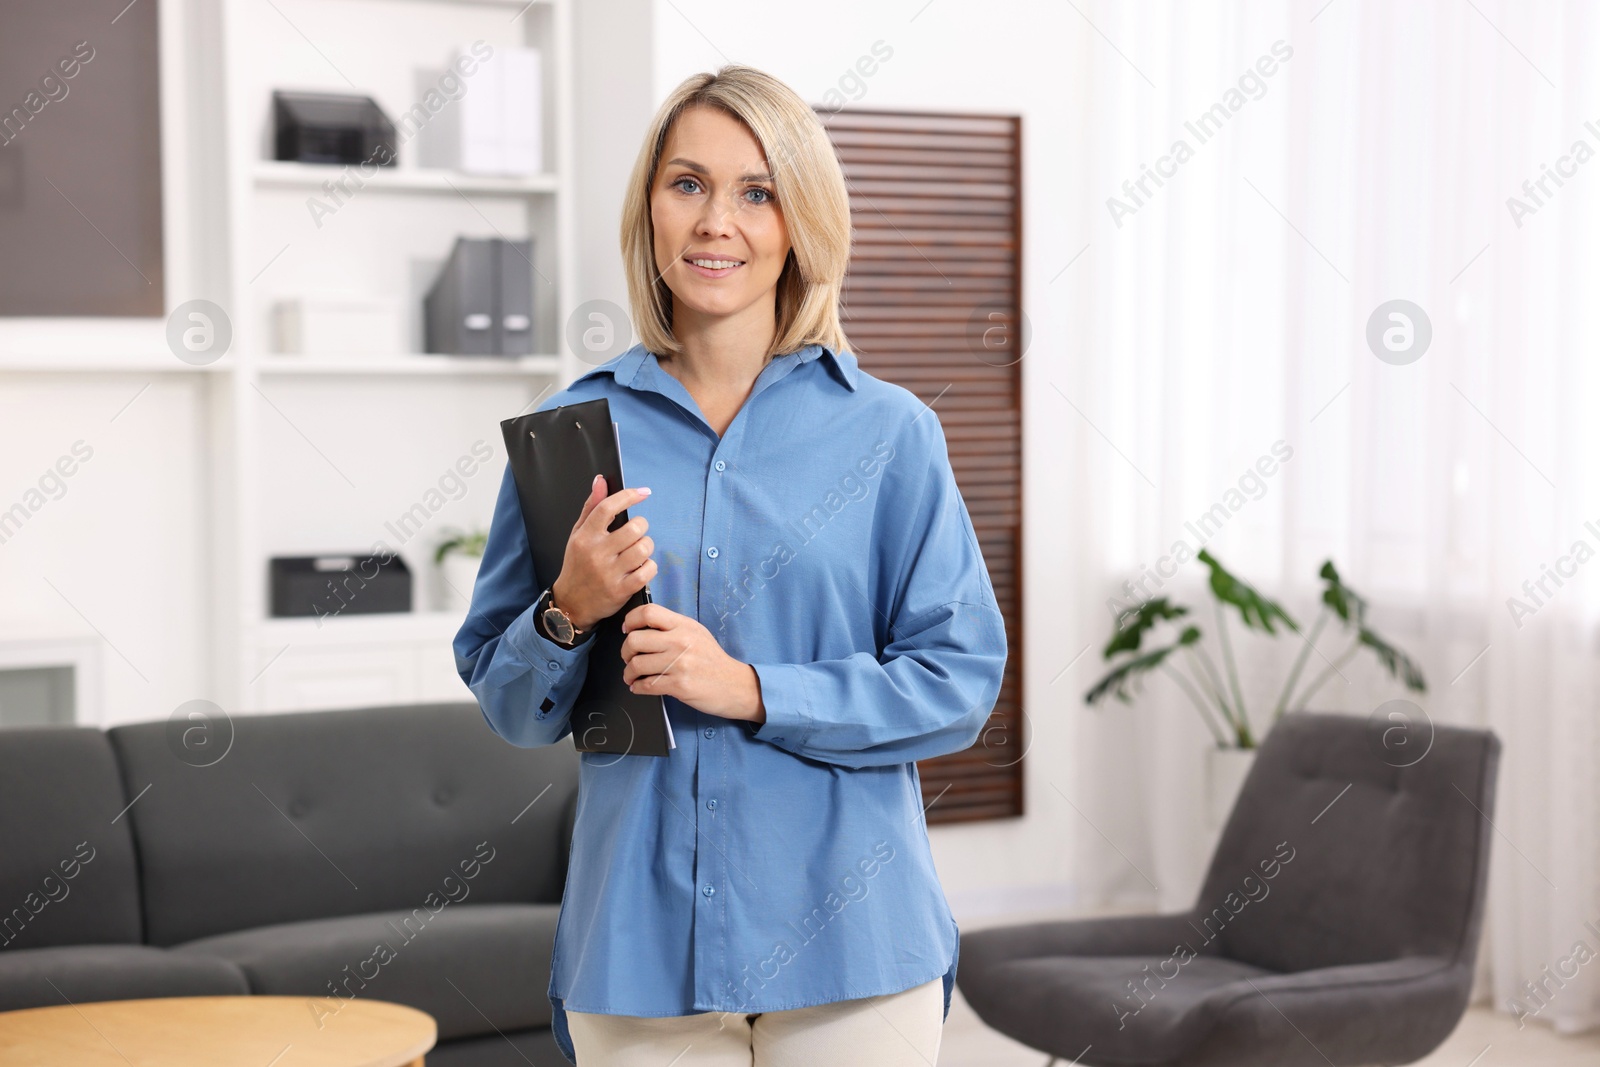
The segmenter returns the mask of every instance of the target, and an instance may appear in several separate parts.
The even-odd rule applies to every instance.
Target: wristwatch
[[[535,607],[535,615],[541,622],[544,635],[555,643],[569,649],[575,647],[587,631],[577,628],[565,611],[553,603],[553,586],[544,591]]]

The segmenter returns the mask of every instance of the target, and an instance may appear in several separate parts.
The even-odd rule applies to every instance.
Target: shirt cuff
[[[504,637],[528,663],[553,686],[574,667],[582,663],[587,656],[593,643],[593,630],[573,648],[568,649],[556,643],[541,633],[536,623],[532,605],[511,622]]]
[[[811,716],[801,671],[794,664],[751,664],[757,674],[766,718],[751,734],[755,738],[794,749],[804,745],[811,732]]]

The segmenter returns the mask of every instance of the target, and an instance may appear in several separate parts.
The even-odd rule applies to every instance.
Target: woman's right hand
[[[627,488],[607,496],[605,478],[597,475],[567,542],[561,572],[553,584],[553,600],[572,620],[575,627],[585,631],[617,612],[657,574],[657,566],[651,557],[655,545],[647,535],[648,519],[635,515],[614,531],[607,529],[622,511],[648,497],[649,488]]]

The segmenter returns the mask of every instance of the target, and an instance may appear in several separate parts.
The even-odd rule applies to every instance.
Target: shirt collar
[[[635,377],[646,361],[653,356],[641,343],[633,346],[625,352],[579,376],[573,384],[604,373],[611,373],[619,384],[632,387]],[[854,355],[848,351],[837,352],[829,346],[814,343],[804,347],[796,352],[802,364],[827,355],[826,364],[838,380],[853,392],[857,387],[858,366]]]

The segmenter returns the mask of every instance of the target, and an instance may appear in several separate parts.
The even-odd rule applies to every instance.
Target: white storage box
[[[541,174],[544,106],[542,53],[536,48],[501,45],[487,59],[478,59],[467,49],[458,49],[451,70],[473,70],[473,74],[461,76],[466,91],[446,104],[424,130],[421,155],[426,166],[460,170],[469,174],[523,176]]]
[[[275,306],[274,329],[276,348],[281,353],[336,357],[359,355],[397,355],[407,351],[403,336],[404,318],[400,302],[394,299],[349,294],[308,296],[282,301]]]

